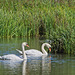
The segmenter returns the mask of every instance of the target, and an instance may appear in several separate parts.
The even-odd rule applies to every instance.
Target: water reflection
[[[75,73],[74,69],[75,71],[75,57],[68,57],[65,55],[61,56],[63,55],[53,55],[53,54],[46,57],[44,56],[37,58],[39,59],[29,59],[26,61],[14,62],[7,60],[0,60],[0,75],[11,75],[9,74],[14,75],[35,75],[33,74],[38,75],[51,75],[49,74],[54,75],[64,75],[62,74],[66,75],[66,74],[70,75],[74,75]]]
[[[43,55],[42,60],[42,75],[46,75],[47,74],[48,75],[51,71],[51,55],[47,56],[49,57],[44,57]]]
[[[22,70],[22,75],[26,75],[26,61],[23,61]]]
[[[45,75],[48,74],[49,72],[51,72],[51,56],[50,57],[45,57],[45,56],[40,57],[40,59],[34,59],[32,60],[32,59],[28,59],[28,61],[16,61],[15,62],[10,60],[0,60],[0,66],[2,66],[3,71],[4,75],[9,75],[10,73],[11,75],[33,75],[35,73],[38,72],[36,75]],[[3,74],[0,74],[3,75]],[[2,73],[2,72],[1,72]]]
[[[3,73],[5,73],[0,75],[11,75],[9,74],[14,75],[26,75],[26,61],[14,62],[10,60],[0,60],[0,67],[2,64]],[[1,71],[1,73],[2,73],[2,72]]]
[[[48,75],[51,71],[51,54],[50,56],[46,57],[48,56],[43,56],[38,59],[28,60],[27,65],[28,72],[29,74],[27,75],[32,75],[36,73],[36,75]]]

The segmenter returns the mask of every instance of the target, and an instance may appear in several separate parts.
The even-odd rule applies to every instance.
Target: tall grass
[[[62,44],[62,49],[63,49],[65,53],[74,53],[75,35],[74,37],[75,33],[75,13],[74,8],[75,10],[74,0],[65,0],[67,1],[63,0],[10,0],[12,1],[8,0],[0,0],[0,37],[17,37],[34,36],[39,36],[39,28],[42,24],[43,26],[44,27],[46,32],[45,31],[45,35],[48,39],[50,35],[50,39],[53,40],[58,41],[56,40],[60,40],[64,41],[62,42],[63,46]],[[56,43],[57,45],[57,42]]]

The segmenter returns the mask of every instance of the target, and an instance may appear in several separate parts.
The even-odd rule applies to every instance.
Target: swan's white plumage
[[[31,50],[27,50],[24,52],[28,55],[35,55],[40,56],[38,55],[43,55],[42,52],[39,51],[34,49],[29,49]]]
[[[39,56],[43,55],[42,52],[39,51],[35,49],[29,49],[31,50],[26,50],[25,53],[27,55],[34,55],[38,56],[41,55]],[[16,49],[21,55],[22,53],[22,51],[21,51],[17,49]]]
[[[22,53],[23,52],[17,49],[15,50],[18,51],[21,55]]]
[[[23,59],[19,57],[14,54],[9,54],[7,55],[1,56],[1,58],[0,59],[5,60],[23,60]]]

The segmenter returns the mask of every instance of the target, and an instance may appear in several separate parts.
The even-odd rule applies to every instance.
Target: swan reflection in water
[[[38,73],[38,75],[46,75],[50,74],[51,70],[51,56],[49,57],[50,56],[46,57],[42,56],[42,57],[39,58],[41,59],[35,59],[31,60],[33,59],[29,59],[26,61],[20,61],[16,62],[18,61],[13,62],[10,60],[0,60],[0,66],[2,66],[3,71],[4,69],[4,74],[8,75],[12,74],[13,75],[32,75],[36,73],[37,71]]]
[[[51,72],[51,55],[49,55],[49,56],[45,58],[43,56],[42,59],[42,75],[44,75],[46,72],[46,74]]]
[[[27,66],[27,70],[29,74],[28,75],[32,74],[30,75],[32,75],[36,74],[37,75],[36,73],[38,73],[38,75],[45,75],[49,75],[51,71],[51,55],[46,57],[44,56],[40,57],[40,59],[34,59],[29,61],[28,59]]]
[[[0,68],[1,66],[0,70],[0,74],[3,75],[11,75],[9,74],[14,75],[26,75],[26,70],[25,72],[26,68],[26,63],[27,61],[26,60],[22,61],[15,62],[10,60],[0,60]]]
[[[23,61],[22,70],[22,75],[26,75],[26,61]]]

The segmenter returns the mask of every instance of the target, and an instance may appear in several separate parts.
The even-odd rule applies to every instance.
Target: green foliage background
[[[74,53],[75,51],[74,49],[75,45],[75,4],[74,6],[75,1],[73,0],[0,0],[0,37],[24,37],[35,36],[39,36],[39,29],[41,25],[44,27],[45,31],[45,35],[48,39],[50,35],[50,39],[55,41],[54,46],[58,46],[59,45],[58,43],[62,44],[62,49],[59,50],[59,53],[63,48],[65,54],[66,53]],[[57,41],[58,40],[60,41]]]

